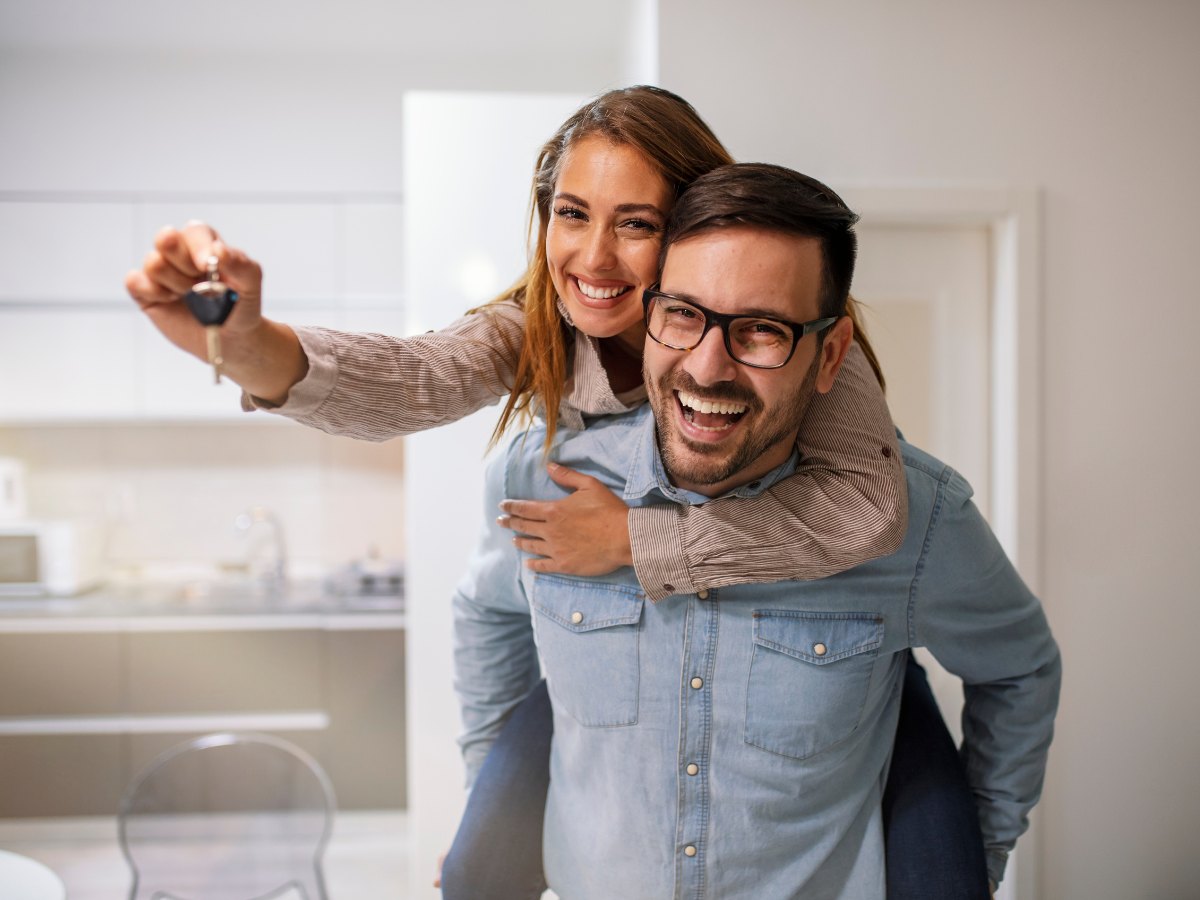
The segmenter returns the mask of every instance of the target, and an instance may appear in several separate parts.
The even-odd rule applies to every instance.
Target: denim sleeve
[[[991,881],[1000,883],[1009,852],[1028,825],[1028,814],[1040,797],[1058,700],[1061,674],[1060,656],[1039,601],[1024,584],[971,499],[971,487],[948,467],[937,482],[925,544],[914,583],[910,606],[911,639],[915,646],[926,646],[945,668],[964,679],[963,756],[969,782],[977,800]]]
[[[485,758],[511,711],[540,681],[540,671],[528,604],[519,579],[520,559],[510,533],[499,527],[495,521],[500,500],[507,496],[506,472],[509,449],[488,466],[484,495],[484,526],[467,573],[459,584],[453,597],[455,685],[460,704],[464,731],[459,740],[467,770],[467,785],[472,785]]]

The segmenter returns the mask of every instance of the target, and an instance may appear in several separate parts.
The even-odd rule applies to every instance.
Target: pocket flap
[[[818,665],[825,665],[850,656],[876,649],[882,644],[884,626],[882,617],[872,613],[814,613],[779,610],[756,610],[753,614],[755,643],[807,662]]]
[[[547,618],[574,632],[579,633],[620,625],[637,624],[641,618],[645,595],[636,587],[632,586],[584,581],[538,573],[535,577],[532,592],[532,606]]]

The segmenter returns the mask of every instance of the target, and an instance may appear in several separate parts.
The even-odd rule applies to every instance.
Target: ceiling
[[[546,0],[441,0],[437,2],[402,0],[210,0],[190,4],[177,0],[0,0],[0,46],[33,50],[79,50],[137,52],[169,52],[205,43],[217,43],[229,51],[340,53],[351,52],[409,53],[415,56],[473,53],[491,57],[513,53],[571,54],[572,50],[594,56],[596,46],[618,46],[629,39],[631,16],[655,0],[610,0],[602,5]]]

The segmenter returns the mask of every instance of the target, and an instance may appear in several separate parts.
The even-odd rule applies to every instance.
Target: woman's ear
[[[853,341],[853,321],[847,316],[843,316],[826,331],[820,350],[820,361],[814,389],[819,393],[825,394],[832,388],[838,372]]]

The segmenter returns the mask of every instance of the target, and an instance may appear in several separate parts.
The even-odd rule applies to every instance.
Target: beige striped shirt
[[[907,525],[906,483],[895,434],[883,394],[860,347],[853,345],[831,391],[814,395],[798,435],[799,471],[754,499],[723,498],[698,506],[659,506],[630,510],[629,525],[635,570],[641,584],[652,599],[731,584],[825,577],[898,549]],[[523,334],[523,314],[518,302],[506,301],[459,319],[443,330],[407,338],[306,327],[295,328],[309,362],[308,375],[292,388],[284,405],[273,407],[256,398],[242,397],[245,409],[262,408],[333,434],[380,441],[455,421],[507,395]],[[597,341],[577,330],[568,385],[559,413],[564,427],[583,427],[583,416],[624,412],[646,399],[644,388],[616,398],[602,366]]]

